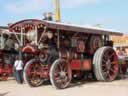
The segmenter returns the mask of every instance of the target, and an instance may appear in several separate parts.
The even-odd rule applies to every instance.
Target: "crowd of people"
[[[117,55],[120,56],[128,56],[128,51],[125,49],[127,48],[117,47],[116,50]]]
[[[119,60],[119,64],[126,64],[126,59],[128,56],[128,50],[126,48],[118,47],[116,50],[117,55]]]

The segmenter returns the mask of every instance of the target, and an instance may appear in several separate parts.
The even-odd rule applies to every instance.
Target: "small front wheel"
[[[50,80],[54,88],[55,87],[57,89],[63,89],[69,86],[70,83],[72,78],[72,73],[71,68],[68,61],[63,59],[57,59],[52,65],[50,71]]]
[[[33,59],[29,61],[28,61],[25,66],[24,70],[24,74],[23,74],[25,82],[31,87],[37,87],[41,85],[44,81],[43,78],[42,79],[40,75],[42,71],[40,70],[42,70],[41,67],[41,62],[40,64],[39,60]]]

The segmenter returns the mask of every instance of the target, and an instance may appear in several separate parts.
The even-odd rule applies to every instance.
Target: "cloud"
[[[30,13],[38,11],[42,10],[40,11],[45,11],[50,10],[54,8],[54,0],[17,0],[17,1],[10,3],[8,3],[5,7],[6,10],[11,13],[18,14],[23,14]],[[96,2],[100,0],[60,0],[61,4],[61,7],[64,8],[72,8],[80,6],[84,4],[96,3]]]

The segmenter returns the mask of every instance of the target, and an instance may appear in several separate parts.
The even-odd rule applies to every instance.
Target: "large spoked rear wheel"
[[[113,48],[109,47],[101,47],[103,48],[99,48],[96,52],[93,59],[94,68],[92,69],[94,69],[94,73],[96,77],[97,80],[102,81],[111,81],[115,80],[118,74],[118,67],[119,69],[118,64],[118,58],[115,51],[114,52]]]
[[[55,87],[57,89],[63,89],[69,86],[70,83],[72,78],[72,73],[71,68],[68,61],[67,61],[63,59],[59,59],[55,61],[52,65],[50,71],[50,80],[54,88]]]
[[[40,75],[41,71],[41,62],[40,64],[39,60],[33,59],[29,61],[28,61],[26,65],[25,66],[24,70],[24,74],[23,74],[25,82],[31,87],[36,87],[40,86],[43,82],[44,81],[41,77],[41,73]]]

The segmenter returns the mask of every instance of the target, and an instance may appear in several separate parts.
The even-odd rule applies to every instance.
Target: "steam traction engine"
[[[45,21],[32,19],[27,19],[29,20],[24,20],[16,23],[11,26],[10,27],[11,30],[15,32],[21,32],[22,36],[21,37],[27,42],[24,42],[24,46],[22,46],[22,52],[25,54],[26,58],[31,57],[32,59],[26,63],[24,70],[24,78],[27,84],[31,86],[36,87],[40,85],[45,81],[49,79],[54,87],[60,89],[62,89],[68,87],[71,81],[74,76],[78,76],[78,77],[82,74],[80,73],[88,72],[92,72],[98,81],[114,81],[118,74],[118,58],[115,51],[112,49],[113,43],[108,36],[113,35],[123,35],[120,33],[101,29],[93,28],[89,28],[77,25],[58,23],[49,21]],[[51,40],[49,43],[49,36]],[[54,43],[50,43],[53,42],[54,40]]]
[[[9,32],[7,27],[0,27],[0,76],[1,80],[7,80],[9,76],[11,76],[12,75],[13,65],[15,58],[16,54],[17,56],[17,50],[16,52],[15,48],[12,48],[11,45],[13,43],[11,43],[8,45],[9,42],[7,42],[12,40],[9,38],[13,38],[13,41],[15,39],[16,41],[14,34],[13,34],[10,32]],[[12,46],[14,47],[14,45]]]

